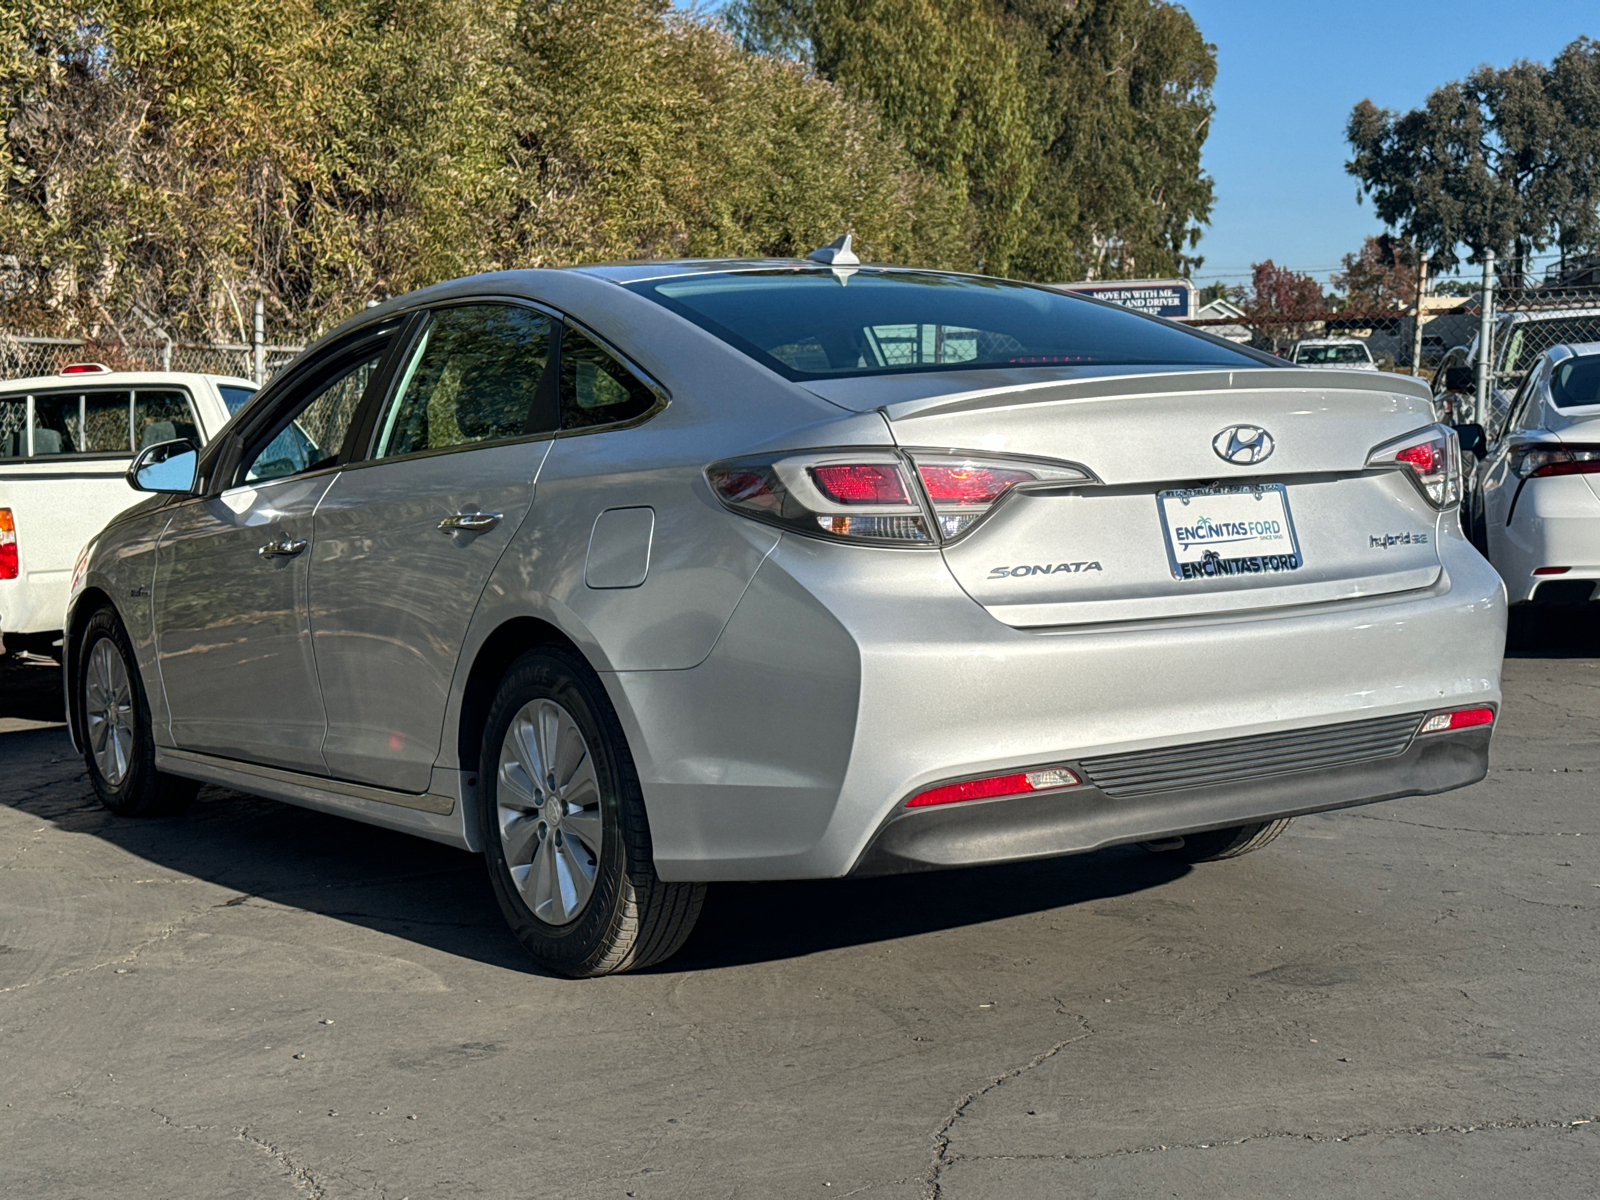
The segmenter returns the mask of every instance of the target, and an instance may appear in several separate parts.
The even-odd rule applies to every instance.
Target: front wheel
[[[1191,834],[1157,842],[1141,843],[1146,850],[1162,858],[1189,863],[1200,863],[1234,858],[1263,847],[1281,835],[1291,825],[1292,817],[1277,820]]]
[[[149,707],[130,642],[116,613],[104,607],[88,620],[78,654],[77,689],[85,763],[91,783],[104,806],[120,816],[159,816],[179,813],[191,803],[199,788],[198,782],[157,772]]]
[[[519,941],[543,967],[571,977],[590,977],[641,968],[663,960],[678,950],[693,927],[703,902],[705,885],[662,882],[654,870],[651,838],[635,767],[614,710],[594,674],[577,654],[552,646],[524,654],[509,670],[490,710],[480,754],[481,829],[491,883],[502,910]]]

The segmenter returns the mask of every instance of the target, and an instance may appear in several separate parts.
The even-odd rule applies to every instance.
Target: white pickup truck
[[[123,477],[136,452],[146,446],[185,437],[203,445],[256,390],[248,379],[175,372],[113,372],[98,364],[75,364],[57,375],[0,382],[0,630],[5,652],[56,653],[73,568],[80,549],[115,515],[146,497],[132,490]]]

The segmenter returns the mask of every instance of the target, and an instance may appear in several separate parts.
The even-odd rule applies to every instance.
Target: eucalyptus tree
[[[1416,245],[1436,268],[1453,269],[1463,256],[1476,263],[1491,249],[1503,261],[1502,279],[1520,285],[1528,275],[1533,252],[1555,244],[1565,252],[1593,248],[1600,233],[1600,44],[1581,37],[1547,65],[1520,60],[1505,68],[1485,66],[1430,93],[1422,107],[1405,113],[1382,109],[1366,99],[1355,106],[1346,129],[1353,155],[1346,165],[1385,224]]]
[[[1183,273],[1200,262],[1191,253],[1213,204],[1212,183],[1200,168],[1200,150],[1209,128],[1216,58],[1184,8],[1158,0],[919,0],[735,0],[727,20],[750,48],[793,57],[851,90],[871,98],[916,162],[967,208],[971,234],[964,250],[942,262],[1043,279]]]

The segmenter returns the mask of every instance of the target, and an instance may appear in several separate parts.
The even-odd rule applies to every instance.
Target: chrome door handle
[[[287,539],[267,543],[258,550],[258,554],[264,559],[293,557],[303,552],[309,544],[305,539]]]
[[[439,530],[447,534],[457,531],[480,533],[493,529],[503,518],[503,514],[483,512],[463,512],[444,518],[438,525]]]

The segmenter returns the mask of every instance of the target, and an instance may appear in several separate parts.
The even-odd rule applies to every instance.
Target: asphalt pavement
[[[1184,869],[1127,848],[1043,863],[889,879],[713,887],[701,925],[678,957],[651,972],[576,983],[537,973],[503,926],[478,859],[442,846],[210,787],[180,819],[116,819],[98,806],[62,727],[55,670],[32,662],[0,669],[0,1186],[6,1198],[91,1198],[720,1197],[1483,1197],[1600,1195],[1600,814],[1600,639],[1580,627],[1507,661],[1505,706],[1488,779],[1468,790],[1302,819],[1268,849],[1235,861]]]

